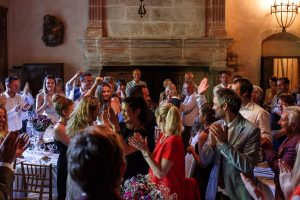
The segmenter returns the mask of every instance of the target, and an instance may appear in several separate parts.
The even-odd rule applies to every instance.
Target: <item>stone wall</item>
[[[226,29],[229,37],[233,38],[234,40],[231,50],[238,54],[238,61],[240,65],[238,68],[238,73],[251,79],[256,84],[260,84],[261,68],[262,44],[265,39],[273,34],[280,33],[281,29],[277,23],[275,16],[270,14],[271,5],[275,2],[272,0],[268,0],[262,1],[262,0],[240,1],[232,1],[226,0]],[[286,31],[300,37],[300,16],[298,15],[292,26]]]
[[[8,30],[8,52],[9,60],[8,66],[19,65],[23,63],[42,62],[61,62],[65,63],[65,79],[70,78],[76,71],[86,69],[81,65],[83,64],[84,52],[80,46],[78,40],[85,38],[85,33],[88,22],[88,1],[78,0],[69,1],[65,0],[56,1],[50,0],[30,0],[23,1],[17,0],[0,0],[0,4],[9,8],[8,17],[8,21],[9,25]],[[106,16],[108,21],[108,38],[124,38],[183,39],[188,39],[201,38],[204,34],[204,0],[144,0],[147,10],[147,14],[141,19],[137,12],[139,3],[139,0],[105,0],[109,9]],[[233,38],[234,40],[231,50],[238,54],[238,61],[240,65],[238,69],[238,73],[250,78],[258,84],[260,80],[260,70],[261,48],[263,40],[273,34],[281,31],[277,24],[275,17],[270,14],[270,6],[274,0],[268,0],[234,1],[226,0],[226,29],[229,38]],[[63,45],[55,48],[45,47],[41,40],[42,32],[42,17],[46,14],[53,14],[58,16],[63,20],[66,29],[65,36],[65,41]],[[300,37],[300,16],[297,16],[292,27],[286,30]],[[183,20],[176,18],[181,15]],[[123,21],[125,25],[120,25]]]
[[[83,51],[78,40],[84,37],[88,19],[88,1],[82,0],[61,0],[57,1],[49,0],[28,0],[24,1],[14,0],[10,0],[8,8],[8,66],[21,65],[24,63],[65,63],[64,68],[64,78],[67,79],[71,78],[78,70],[86,70],[83,66]],[[55,47],[47,47],[42,40],[43,30],[43,17],[48,14],[53,15],[63,22],[65,28],[64,41],[62,45]]]
[[[198,38],[204,36],[205,26],[205,4],[204,0],[144,0],[145,7],[147,13],[141,18],[138,12],[139,4],[139,0],[106,0],[108,38],[109,37],[118,38],[183,38]]]

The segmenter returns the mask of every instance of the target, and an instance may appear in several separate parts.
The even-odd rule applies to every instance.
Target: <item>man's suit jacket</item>
[[[206,196],[206,200],[215,200],[218,186],[218,179],[221,161],[223,164],[223,173],[225,188],[227,193],[232,200],[241,200],[252,199],[248,193],[240,176],[240,173],[244,173],[253,176],[253,170],[255,166],[259,160],[260,138],[260,129],[255,125],[249,121],[244,118],[239,114],[237,120],[236,124],[233,130],[228,139],[228,144],[217,145],[216,149],[211,149],[208,145],[208,141],[204,146],[201,155],[201,160],[203,164],[207,165],[213,162],[213,167],[210,176],[209,182],[207,187]]]
[[[0,199],[3,200],[7,200],[8,198],[8,196],[11,190],[12,182],[13,184],[14,175],[12,170],[7,167],[1,166],[0,169]]]

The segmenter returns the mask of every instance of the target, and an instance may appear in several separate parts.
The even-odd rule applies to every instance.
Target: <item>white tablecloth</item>
[[[22,158],[18,158],[17,160],[15,172],[17,173],[21,173],[21,166],[20,162],[35,164],[43,164],[47,165],[52,164],[52,195],[53,199],[57,198],[57,166],[58,154],[56,154],[49,152],[42,152],[34,153],[28,150],[24,152]],[[24,197],[24,194],[22,193],[13,193],[14,197],[20,198]],[[47,158],[49,159],[44,159]]]
[[[274,175],[275,175],[271,168],[270,168],[266,162],[262,162],[264,163],[261,163],[257,166],[254,169],[254,175],[258,180],[258,187],[264,192],[267,197],[268,200],[276,199],[275,198],[275,190]]]

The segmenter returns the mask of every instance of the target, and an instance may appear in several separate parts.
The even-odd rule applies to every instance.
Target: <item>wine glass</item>
[[[31,135],[30,139],[32,147],[33,153],[34,153],[36,154],[38,150],[39,147],[38,144],[39,141],[37,133],[33,130],[32,130],[30,135]]]
[[[47,147],[52,154],[54,149],[55,144],[54,143],[51,143],[47,144]]]
[[[45,143],[41,143],[40,145],[40,149],[42,152],[43,154],[45,152],[46,148],[46,147]]]

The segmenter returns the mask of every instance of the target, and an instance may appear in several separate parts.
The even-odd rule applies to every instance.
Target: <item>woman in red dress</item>
[[[163,104],[157,109],[155,114],[158,126],[162,131],[162,135],[159,140],[156,146],[152,155],[147,147],[147,145],[143,138],[138,133],[129,139],[129,144],[133,146],[142,152],[144,158],[150,167],[149,171],[150,177],[153,182],[158,185],[164,185],[170,189],[170,194],[176,193],[178,200],[184,200],[184,194],[185,172],[184,148],[181,136],[182,128],[182,124],[179,113],[177,107],[167,103],[168,104]]]

